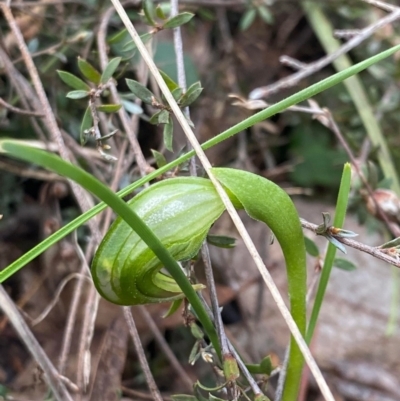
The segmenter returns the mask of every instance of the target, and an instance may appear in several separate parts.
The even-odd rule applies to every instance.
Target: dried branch
[[[15,113],[29,116],[40,117],[40,118],[44,117],[44,114],[39,112],[21,109],[12,105],[8,103],[0,97],[0,106],[2,106],[7,109]]]
[[[154,378],[150,370],[141,341],[130,309],[129,307],[123,307],[124,316],[128,324],[129,329],[140,364],[146,380],[147,384],[152,395],[154,401],[163,401],[163,400],[155,382]]]
[[[184,385],[188,391],[192,391],[193,387],[193,382],[180,363],[168,344],[154,320],[148,311],[145,306],[138,306],[137,310],[138,310],[141,315],[148,326],[155,339],[155,340],[162,351],[179,377],[180,383]]]
[[[31,354],[42,369],[53,394],[57,401],[71,401],[73,400],[62,381],[60,380],[60,376],[31,331],[12,300],[10,298],[2,285],[0,285],[0,307],[8,318]]]

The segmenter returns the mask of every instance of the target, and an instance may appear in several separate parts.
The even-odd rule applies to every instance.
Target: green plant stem
[[[201,147],[205,150],[208,149],[255,124],[283,111],[289,107],[305,100],[333,86],[354,75],[400,50],[400,45],[398,45],[378,54],[334,75],[323,80],[261,111],[246,119],[204,143]],[[39,245],[33,248],[0,272],[0,284],[52,245],[89,220],[107,207],[106,203],[100,203],[71,222],[47,238]],[[186,161],[196,154],[194,151],[190,151],[157,170],[131,184],[124,189],[118,192],[118,196],[122,197],[126,195],[162,174]]]
[[[361,81],[356,75],[344,82],[344,83],[361,119],[369,138],[373,146],[379,149],[377,156],[385,178],[389,178],[393,180],[392,188],[400,197],[400,185],[398,177],[387,143],[372,109],[365,89]],[[332,25],[322,10],[322,7],[316,2],[307,2],[302,2],[302,4],[308,20],[323,47],[327,53],[332,53],[339,49],[341,45],[339,41],[334,38]],[[352,67],[352,63],[350,59],[347,55],[342,55],[332,62],[337,71],[342,71]]]
[[[144,223],[132,209],[111,190],[94,177],[82,169],[62,160],[62,159],[47,152],[20,144],[16,141],[8,140],[2,140],[0,143],[0,149],[11,156],[28,162],[37,164],[72,180],[95,195],[110,207],[130,225],[133,230],[139,234],[142,239],[160,260],[179,286],[186,296],[214,347],[220,357],[220,350],[216,333],[214,326],[199,298],[179,265],[148,226]]]
[[[316,325],[328,283],[334,260],[336,253],[336,248],[333,244],[329,243],[327,252],[325,258],[319,283],[312,311],[305,338],[307,343],[310,344]],[[335,216],[333,224],[334,227],[339,228],[343,226],[347,208],[349,192],[350,192],[351,172],[351,165],[347,162],[344,167],[337,200]]]

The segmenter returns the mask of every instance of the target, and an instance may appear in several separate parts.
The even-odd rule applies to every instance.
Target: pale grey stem
[[[0,285],[0,307],[11,323],[30,353],[43,371],[48,384],[52,390],[53,396],[58,401],[73,401],[64,384],[60,379],[60,375],[55,368],[36,339],[21,315],[11,298],[10,298],[2,285]]]
[[[81,390],[86,391],[89,380],[91,360],[90,347],[94,331],[94,324],[97,314],[100,298],[93,284],[89,288],[85,305],[85,312],[82,325],[81,334],[79,339],[78,358],[78,362],[76,370],[76,383]]]
[[[352,49],[356,47],[361,43],[368,38],[375,32],[381,28],[399,19],[400,17],[400,8],[396,8],[393,12],[367,27],[361,30],[359,34],[351,39],[336,51],[326,56],[315,62],[308,64],[307,67],[270,85],[257,88],[250,92],[249,97],[251,99],[259,99],[267,97],[279,91],[284,88],[288,88],[296,85],[303,79],[315,73],[328,65],[342,55],[348,52]]]
[[[84,255],[77,241],[77,236],[76,231],[74,231],[73,238],[76,251],[79,259],[81,263],[81,267],[79,272],[80,278],[77,282],[74,288],[73,295],[70,305],[63,338],[61,350],[59,358],[58,367],[60,374],[64,374],[65,365],[69,354],[72,340],[72,335],[74,330],[79,303],[83,290],[83,286],[85,281],[85,277],[88,277],[89,267],[87,262],[92,254],[95,245],[93,241],[90,241],[86,251],[86,255]]]
[[[162,397],[156,384],[153,376],[150,370],[145,354],[134,320],[131,312],[130,307],[123,307],[123,311],[134,345],[138,358],[148,386],[151,393],[154,401],[163,401]]]
[[[139,306],[137,309],[140,313],[147,324],[155,339],[155,340],[179,377],[181,382],[186,388],[189,392],[193,390],[193,382],[180,363],[168,344],[154,320],[148,311],[145,306]]]
[[[178,85],[182,88],[185,93],[187,87],[185,69],[184,64],[183,45],[181,32],[181,28],[179,27],[173,29],[174,48],[175,52],[177,68]],[[171,17],[176,16],[179,11],[179,0],[170,0],[171,10]],[[191,176],[197,176],[196,163],[195,157],[192,157],[189,162],[189,168]],[[190,111],[189,107],[185,107],[183,111],[186,117],[190,119]],[[187,140],[187,147],[189,152],[193,148],[189,140]]]
[[[396,9],[398,9],[398,7],[388,3],[378,0],[361,0],[364,2],[382,9],[382,10],[389,11],[393,11]]]
[[[118,112],[119,118],[130,142],[133,151],[135,156],[136,162],[138,165],[141,176],[143,177],[153,169],[149,166],[143,154],[129,118],[124,108],[122,106]],[[107,28],[110,19],[115,12],[115,8],[113,6],[103,14],[97,37],[97,41],[101,68],[104,70],[108,62],[106,47],[106,36]],[[111,83],[109,87],[110,91],[113,104],[121,104],[121,100],[117,90],[115,84]]]
[[[214,316],[214,320],[219,341],[222,355],[230,354],[228,344],[228,340],[224,331],[224,329],[220,311],[215,283],[214,277],[213,275],[211,261],[208,247],[206,243],[204,243],[201,249],[202,260],[203,260],[205,267],[205,272],[208,290],[210,295],[212,310]]]

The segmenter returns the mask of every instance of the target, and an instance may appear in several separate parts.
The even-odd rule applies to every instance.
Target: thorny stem
[[[158,389],[153,376],[150,370],[140,338],[132,315],[130,307],[122,307],[123,311],[134,345],[141,367],[146,379],[146,382],[152,395],[154,401],[163,401],[162,397]]]
[[[397,8],[388,15],[360,31],[359,35],[355,36],[334,52],[326,56],[315,62],[309,64],[305,67],[293,74],[267,86],[257,88],[250,92],[249,97],[251,99],[258,99],[265,98],[285,88],[288,88],[296,85],[303,79],[315,73],[328,65],[341,56],[357,46],[369,37],[375,32],[384,26],[393,22],[400,18],[400,8]]]

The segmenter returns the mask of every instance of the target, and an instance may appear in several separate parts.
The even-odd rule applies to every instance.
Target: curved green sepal
[[[282,249],[286,263],[289,295],[291,313],[301,333],[305,336],[306,324],[306,255],[304,239],[298,213],[289,196],[279,186],[264,178],[248,172],[223,168],[215,168],[211,170],[227,191],[228,195],[232,193],[251,217],[267,224],[274,234]],[[286,383],[282,400],[294,399],[299,387],[303,362],[302,353],[292,337],[290,348],[290,356],[287,370]]]

